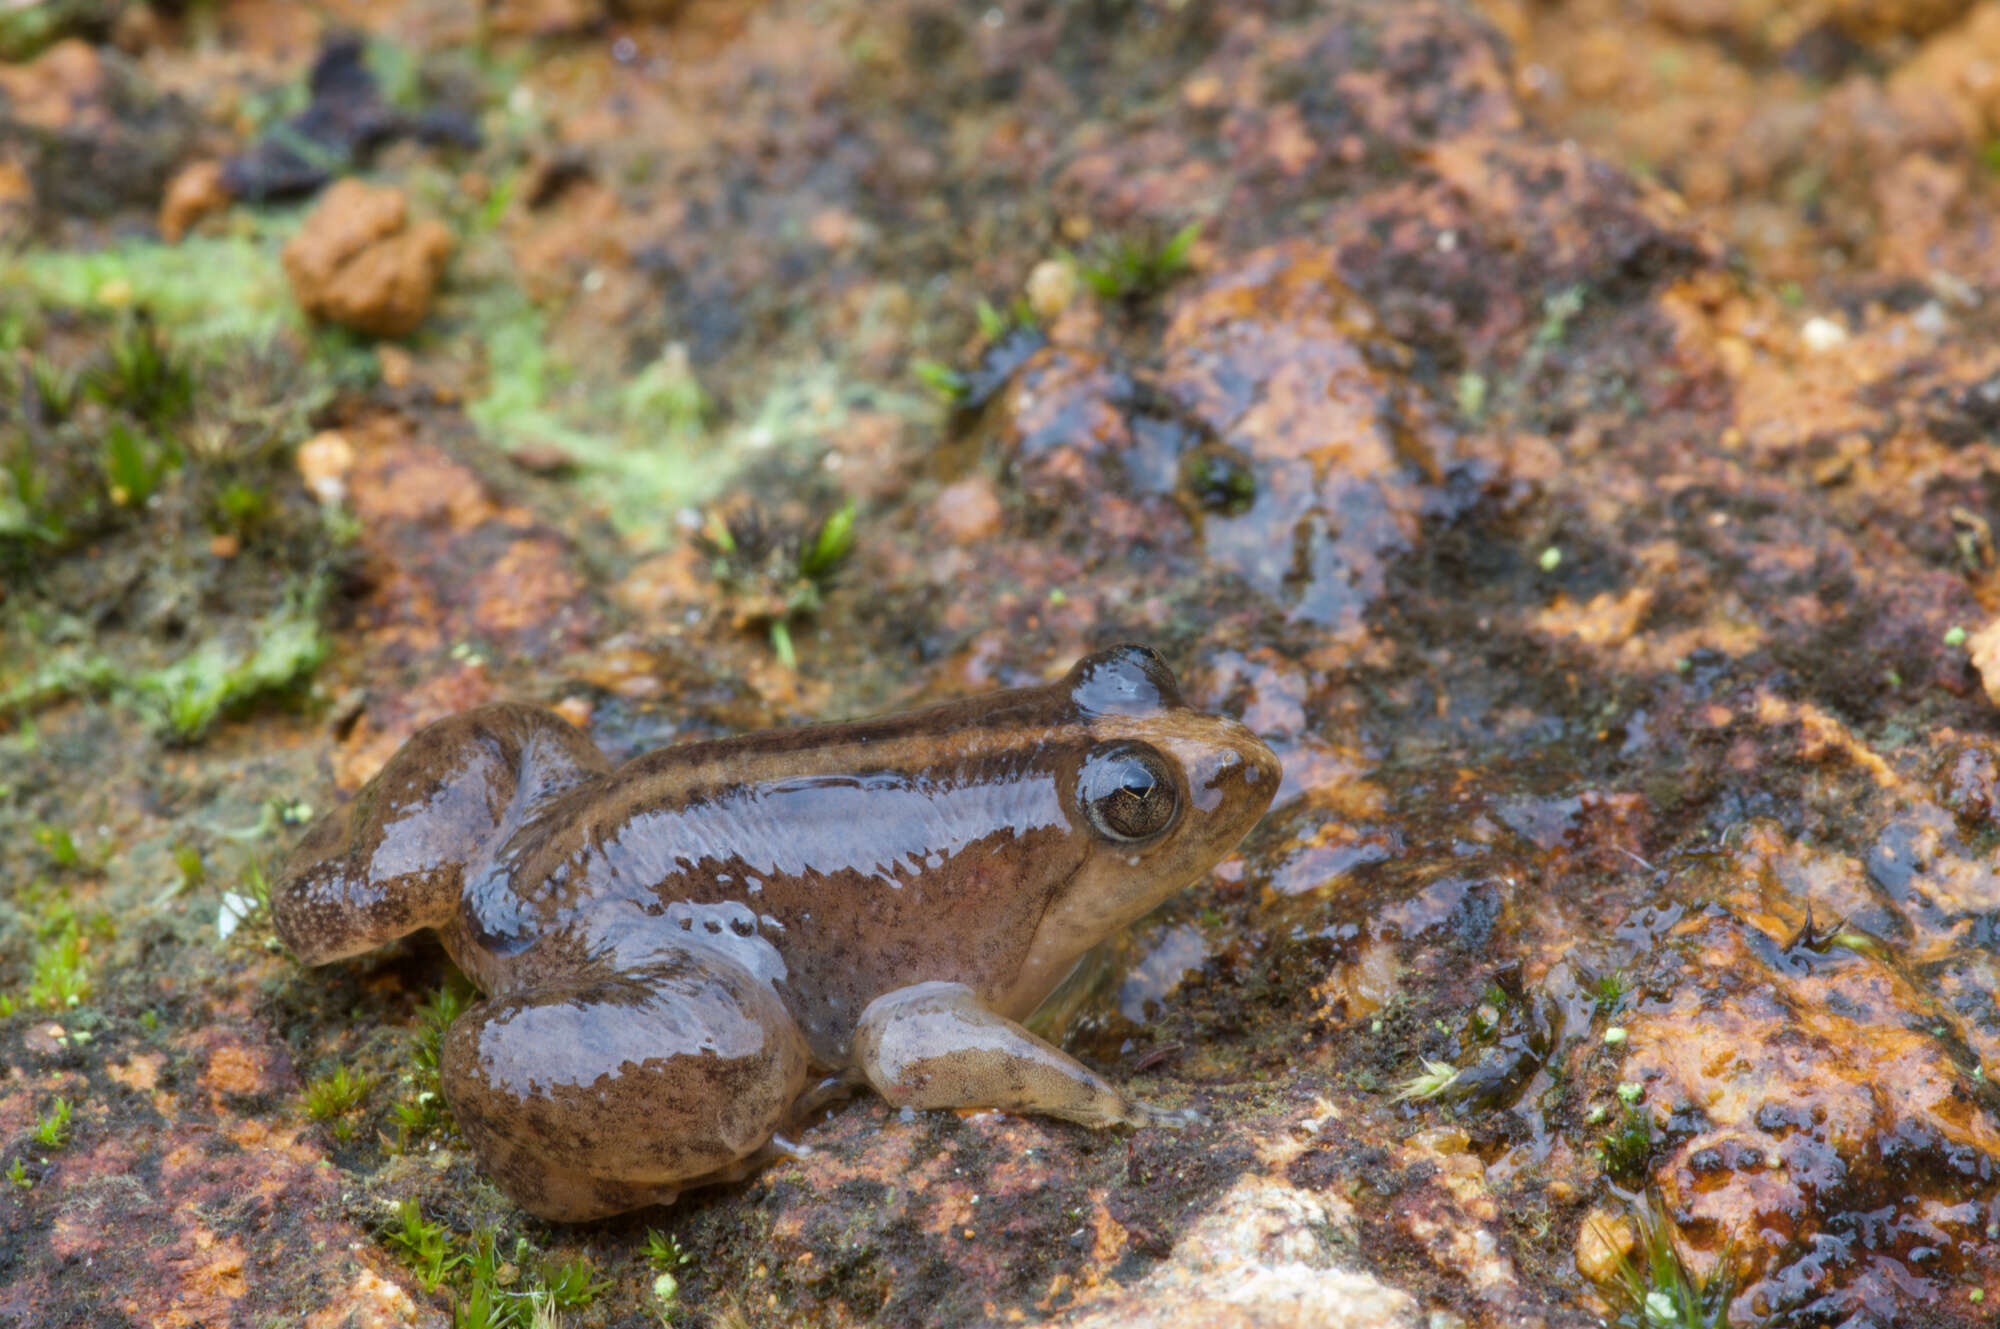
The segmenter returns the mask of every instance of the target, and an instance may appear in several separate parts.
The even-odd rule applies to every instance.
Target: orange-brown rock
[[[192,225],[203,217],[229,207],[231,197],[224,183],[222,163],[209,159],[195,162],[181,169],[169,182],[160,205],[158,223],[162,238],[169,243],[178,243]]]
[[[333,185],[282,252],[284,267],[300,306],[314,317],[372,335],[401,336],[415,329],[429,311],[438,279],[453,248],[451,232],[440,222],[427,219],[411,224],[404,194],[393,187],[370,185],[350,177]]]
[[[105,96],[110,81],[103,61],[92,46],[74,37],[57,43],[31,62],[17,66],[0,65],[0,104],[9,118],[36,128],[51,131],[84,131],[103,127],[110,118]]]

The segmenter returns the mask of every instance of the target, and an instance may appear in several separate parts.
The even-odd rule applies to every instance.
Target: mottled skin
[[[668,1200],[685,1187],[741,1176],[791,1146],[780,1133],[863,1080],[893,1102],[921,1107],[992,1106],[1050,1114],[1093,1125],[1167,1123],[1186,1118],[1136,1101],[1019,1025],[1091,946],[1206,870],[1240,840],[1274,796],[1280,771],[1271,751],[1237,722],[1187,709],[1166,666],[1148,649],[1126,645],[1085,658],[1062,680],[893,717],[667,747],[613,768],[586,737],[549,710],[503,703],[455,716],[418,733],[350,804],[313,826],[292,855],[272,896],[278,933],[307,964],[332,962],[427,926],[487,995],[448,1030],[441,1065],[445,1094],[484,1164],[517,1202],[548,1219],[581,1220]]]

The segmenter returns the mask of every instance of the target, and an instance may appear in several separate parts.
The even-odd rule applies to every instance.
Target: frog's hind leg
[[[754,1165],[804,1086],[809,1064],[804,1040],[773,990],[727,957],[696,945],[667,951],[639,969],[597,975],[580,983],[511,992],[473,1007],[446,1033],[440,1067],[445,1096],[487,1170],[516,1202],[544,1219],[577,1222],[672,1199],[685,1185],[722,1180]]]
[[[271,891],[273,920],[281,939],[304,962],[316,965],[359,953],[420,928],[447,923],[457,905],[464,864],[492,837],[517,825],[548,799],[609,768],[606,760],[587,737],[550,710],[502,703],[471,710],[431,725],[411,738],[351,802],[318,820],[293,850]]]

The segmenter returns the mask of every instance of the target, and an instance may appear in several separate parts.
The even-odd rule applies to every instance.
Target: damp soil
[[[2000,1294],[1999,723],[1971,645],[1999,606],[1998,105],[1979,62],[2000,57],[2000,4],[1388,3],[606,3],[224,4],[30,4],[0,26],[0,1064],[0,1324],[465,1323],[478,1281],[521,1315],[531,1288],[577,1287],[565,1325],[1214,1323],[1238,1288],[1354,1276],[1385,1292],[1379,1324],[1639,1324],[1654,1291],[1721,1325],[1985,1325]],[[897,1114],[864,1097],[808,1133],[811,1155],[628,1219],[553,1229],[509,1206],[449,1127],[425,1053],[461,989],[428,939],[310,972],[276,947],[257,897],[287,845],[427,721],[503,696],[556,705],[613,753],[1031,683],[1121,639],[1161,649],[1193,704],[1241,716],[1285,761],[1279,801],[1238,853],[1091,959],[1042,1025],[1092,1065],[1208,1119],[1190,1130],[1104,1133],[997,1114]],[[454,253],[418,330],[389,341],[311,322],[294,305],[278,255],[332,179],[386,184],[452,232]],[[1299,1240],[1200,1265],[1191,1251],[1249,1193],[1295,1205]],[[226,191],[176,212],[166,241],[160,202],[190,169]]]

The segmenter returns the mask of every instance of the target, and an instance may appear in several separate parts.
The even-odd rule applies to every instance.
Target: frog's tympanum
[[[494,704],[444,720],[415,735],[356,798],[309,830],[272,893],[278,934],[307,964],[329,963],[429,926],[486,996],[450,1026],[441,1051],[441,1084],[460,1125],[491,1174],[520,1205],[550,1220],[582,1220],[672,1199],[683,1188],[740,1177],[796,1147],[785,1138],[815,1110],[865,1081],[892,1103],[919,1108],[988,1107],[1052,1115],[1093,1126],[1175,1124],[1192,1117],[1139,1102],[1020,1025],[1090,948],[1205,871],[1238,843],[1270,802],[1280,781],[1276,757],[1240,723],[1187,708],[1165,663],[1144,647],[1120,646],[1085,658],[1061,680],[889,718],[669,746],[613,767],[586,737],[550,710]]]

